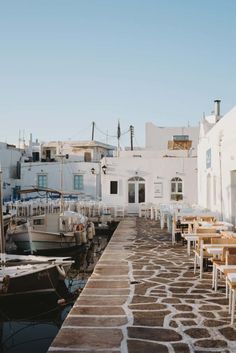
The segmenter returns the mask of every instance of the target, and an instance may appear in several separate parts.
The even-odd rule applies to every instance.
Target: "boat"
[[[59,267],[59,265],[44,263],[37,264],[28,264],[13,266],[8,266],[8,264],[2,265],[0,269],[0,297],[22,295],[28,294],[56,292],[62,279],[61,277],[64,272],[63,267]],[[58,297],[60,297],[60,293],[58,291]]]
[[[54,293],[59,297],[63,296],[61,290],[64,287],[63,294],[65,293],[65,287],[63,285],[66,274],[74,261],[70,258],[66,257],[48,257],[29,255],[21,255],[1,253],[0,256],[1,260],[0,267],[0,297],[6,297],[27,294],[45,294]]]
[[[6,254],[5,249],[4,224],[4,219],[2,209],[2,173],[0,169],[0,298],[21,295],[37,293],[46,293],[55,292],[60,298],[61,296],[58,290],[61,286],[61,284],[64,284],[63,290],[65,294],[65,286],[64,281],[66,274],[66,270],[70,267],[73,262],[71,259],[65,258],[51,258],[31,256],[31,257],[16,255],[10,255]]]
[[[17,251],[21,253],[42,254],[47,254],[59,252],[62,254],[67,250],[75,249],[82,244],[85,244],[87,241],[92,239],[95,234],[94,224],[88,220],[88,218],[79,213],[71,211],[65,211],[61,213],[48,213],[41,215],[32,216],[28,219],[14,220],[9,225],[6,235],[7,238],[10,243],[14,242],[17,247]]]

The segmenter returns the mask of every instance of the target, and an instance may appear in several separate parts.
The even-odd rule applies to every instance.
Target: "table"
[[[236,244],[228,244],[226,238],[226,243],[222,244],[203,244],[203,249],[206,249],[206,251],[216,257],[218,257],[223,254],[223,249],[226,248],[236,248]],[[216,292],[217,288],[217,278],[218,280],[217,274],[217,265],[215,264],[213,264],[212,279],[212,285]],[[236,269],[236,265],[220,265],[222,266],[218,266],[218,268],[222,273],[226,267],[235,266]]]

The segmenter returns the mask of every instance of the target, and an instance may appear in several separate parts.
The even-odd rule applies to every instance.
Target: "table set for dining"
[[[233,230],[233,224],[226,222],[220,222],[215,218],[208,215],[205,218],[195,214],[194,216],[182,217],[174,224],[175,232],[181,232],[181,237],[187,245],[186,251],[189,257],[193,251],[194,257],[194,274],[196,274],[198,267],[200,279],[202,279],[204,274],[204,261],[212,263],[212,286],[216,291],[218,287],[218,275],[225,275],[226,293],[227,299],[229,296],[229,311],[231,315],[231,324],[234,324],[236,297],[236,234]],[[176,243],[176,234],[172,234],[172,243]]]

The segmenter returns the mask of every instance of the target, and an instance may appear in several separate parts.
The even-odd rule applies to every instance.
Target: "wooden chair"
[[[211,242],[212,237],[214,234],[220,235],[217,233],[212,233],[211,232],[212,236],[207,236],[207,235],[200,238],[196,243],[196,247],[194,250],[194,275],[196,272],[196,270],[198,263],[200,267],[200,278],[202,278],[203,266],[203,264],[204,260],[207,264],[208,259],[209,259],[213,256],[207,252],[203,247],[204,244],[210,244]]]
[[[196,227],[196,232],[197,234],[212,233],[216,233],[216,229],[211,227],[198,227],[197,229]]]
[[[229,314],[231,314],[231,325],[235,324],[234,323],[235,313],[236,295],[236,269],[226,269],[224,272],[226,276],[226,287],[229,291]]]
[[[216,218],[213,216],[209,216],[210,215],[206,216],[202,216],[198,217],[198,221],[200,221],[212,223],[216,221]]]
[[[217,259],[212,259],[213,266],[212,281],[212,286],[215,290],[216,291],[218,287],[218,275],[219,273],[221,277],[223,273],[224,275],[224,271],[229,270],[235,270],[236,272],[236,244],[235,242],[235,247],[229,247],[225,246],[222,253],[221,257]],[[226,285],[226,297],[228,296],[227,283]],[[234,243],[230,244],[233,245],[233,244]]]

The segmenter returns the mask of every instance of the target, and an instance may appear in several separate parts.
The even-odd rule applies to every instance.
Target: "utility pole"
[[[121,132],[120,125],[120,121],[118,120],[117,134],[118,144],[118,152],[117,156],[119,157],[120,155],[120,140]]]
[[[93,120],[92,125],[92,142],[94,139],[94,131],[95,123]]]
[[[131,149],[133,152],[133,144],[134,130],[134,126],[130,125],[130,137]]]

